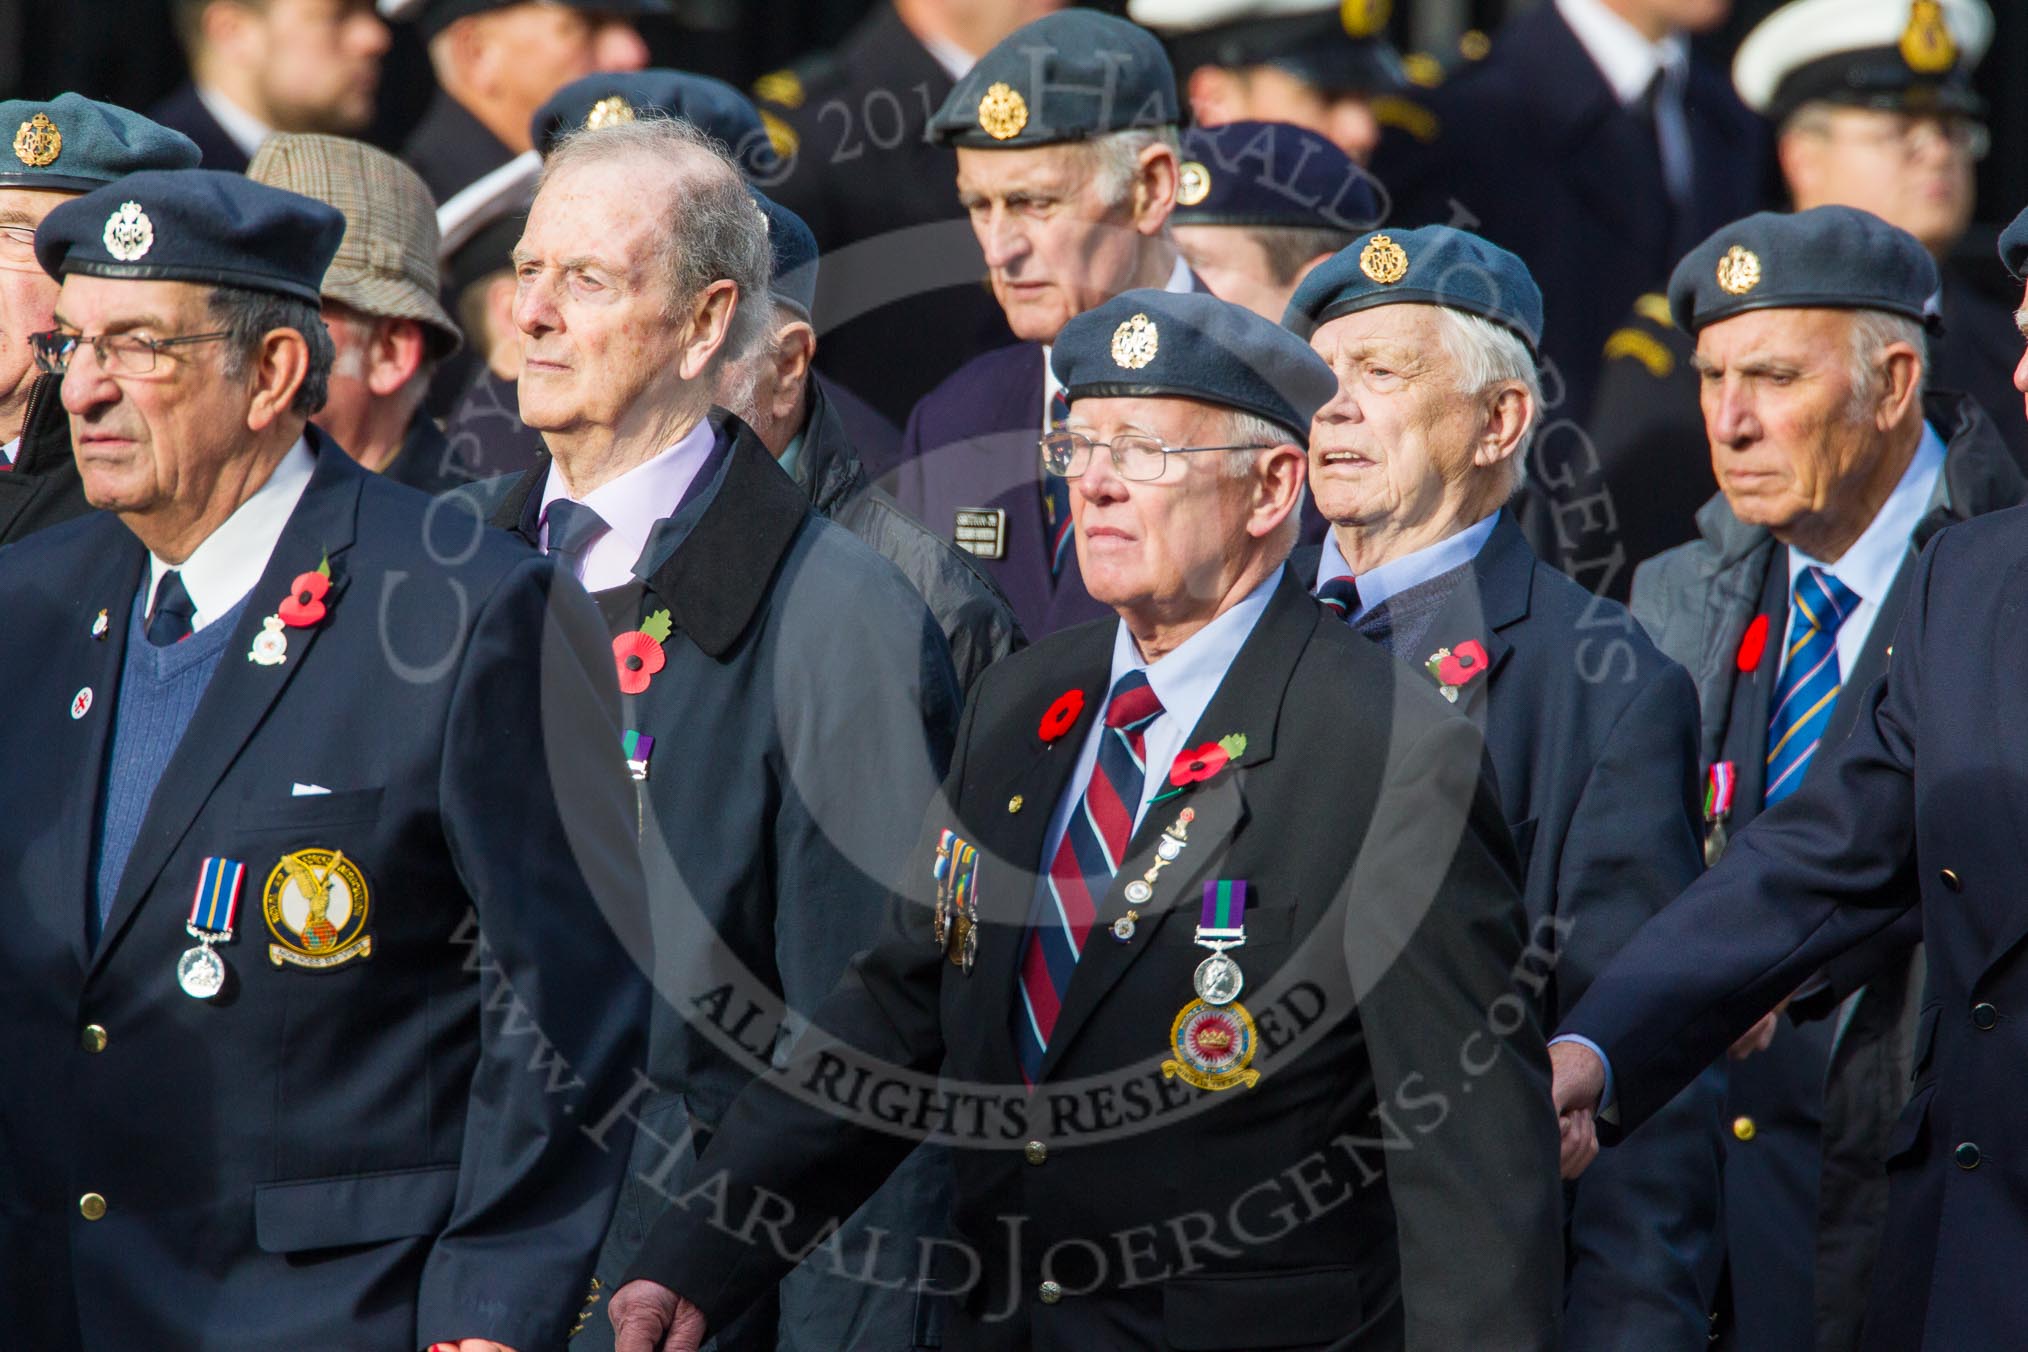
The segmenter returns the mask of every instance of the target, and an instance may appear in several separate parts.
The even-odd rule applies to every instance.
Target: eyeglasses
[[[19,264],[35,264],[34,252],[35,228],[26,226],[0,226],[0,263]]]
[[[1259,444],[1182,447],[1167,447],[1156,438],[1140,435],[1124,435],[1107,442],[1096,441],[1077,433],[1055,433],[1040,441],[1044,469],[1051,475],[1068,479],[1079,477],[1089,469],[1094,449],[1103,447],[1108,451],[1113,468],[1124,480],[1145,482],[1162,478],[1168,455],[1223,451],[1272,449]]]
[[[1844,139],[1876,149],[1894,149],[1906,160],[1913,161],[1939,144],[1976,161],[1983,160],[1991,149],[1991,132],[1984,123],[1965,118],[1893,116],[1892,120],[1870,131],[1847,128]],[[1807,128],[1834,140],[1832,125],[1826,124]]]
[[[87,344],[91,346],[101,368],[109,374],[135,376],[150,374],[155,369],[159,353],[170,348],[219,340],[231,336],[225,330],[163,339],[155,339],[123,334],[89,336],[52,330],[30,335],[30,342],[38,368],[45,373],[59,376],[64,375],[78,347]]]

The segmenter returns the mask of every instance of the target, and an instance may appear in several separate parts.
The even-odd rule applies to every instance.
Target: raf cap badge
[[[1211,177],[1207,167],[1195,160],[1182,163],[1179,170],[1177,201],[1180,206],[1191,207],[1204,201],[1210,191]]]
[[[637,116],[636,111],[626,99],[618,95],[611,95],[597,101],[588,112],[583,125],[589,130],[635,121]]]
[[[1143,313],[1137,313],[1117,327],[1111,342],[1111,355],[1118,366],[1130,370],[1138,370],[1147,366],[1155,357],[1159,349],[1159,332],[1156,324]]]
[[[55,162],[61,154],[63,139],[59,129],[45,113],[39,113],[20,124],[13,141],[14,154],[21,163],[33,168],[44,168]]]
[[[263,893],[263,912],[273,940],[267,952],[274,967],[289,964],[310,969],[329,969],[372,954],[372,936],[365,931],[369,908],[368,890],[361,871],[338,850],[310,848],[284,855],[269,876]]]
[[[138,202],[128,200],[107,220],[102,237],[103,243],[109,254],[118,261],[129,262],[138,260],[148,253],[154,241],[152,223]]]
[[[1914,0],[1907,26],[1899,42],[1899,52],[1909,69],[1919,74],[1935,75],[1950,71],[1957,63],[1958,52],[1944,15],[1940,0]]]
[[[1739,245],[1733,245],[1719,260],[1716,270],[1716,279],[1720,287],[1729,294],[1739,296],[1751,292],[1761,280],[1762,270],[1759,258],[1755,253]]]
[[[1008,140],[1018,135],[1026,125],[1028,118],[1028,107],[1020,92],[1004,82],[996,82],[987,89],[978,106],[978,119],[981,129],[996,140]]]
[[[1359,261],[1362,273],[1376,284],[1390,285],[1399,281],[1405,276],[1409,260],[1404,250],[1386,234],[1375,234],[1361,252]]]

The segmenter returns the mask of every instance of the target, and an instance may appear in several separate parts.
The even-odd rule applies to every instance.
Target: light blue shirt
[[[1360,605],[1359,611],[1348,619],[1356,619],[1394,596],[1474,560],[1489,539],[1499,516],[1497,511],[1467,529],[1407,555],[1378,566],[1361,575],[1355,575]],[[1313,591],[1335,577],[1354,573],[1342,555],[1334,532],[1326,532]]]
[[[1146,772],[1133,823],[1137,829],[1151,799],[1168,790],[1167,773],[1226,676],[1233,661],[1261,618],[1285,569],[1278,568],[1256,588],[1155,663],[1147,663],[1123,620],[1117,628],[1110,675],[1105,689],[1097,693],[1099,707],[1084,740],[1068,790],[1055,806],[1040,862],[1044,871],[1055,855],[1072,814],[1094,769],[1104,728],[1103,708],[1114,684],[1131,671],[1144,670],[1163,710],[1143,731]],[[1245,732],[1245,728],[1212,729],[1213,737]]]

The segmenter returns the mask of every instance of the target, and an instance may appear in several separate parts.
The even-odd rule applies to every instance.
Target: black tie
[[[191,635],[195,606],[177,569],[164,572],[158,583],[146,636],[151,645],[159,647],[169,646]]]
[[[581,579],[584,554],[594,540],[610,528],[596,511],[581,503],[566,499],[556,499],[546,510],[544,519],[548,529],[547,546],[549,554],[563,561],[573,575]]]

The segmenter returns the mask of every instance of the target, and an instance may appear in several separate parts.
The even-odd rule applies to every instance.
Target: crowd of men
[[[2006,1257],[2028,1232],[2019,1078],[2028,914],[2010,882],[2026,746],[2009,664],[2028,580],[2028,314],[1983,291],[1958,256],[1988,135],[1970,78],[1993,36],[1986,0],[1790,0],[1752,31],[1727,74],[1690,55],[1726,0],[1544,0],[1442,78],[1389,43],[1384,2],[1130,0],[1125,17],[1038,0],[885,0],[839,50],[740,90],[647,59],[619,0],[178,0],[192,83],[148,114],[73,92],[0,109],[0,674],[15,728],[0,766],[2,1343],[29,1349],[735,1352],[840,1348],[1972,1352],[2017,1346],[2028,1300]],[[381,12],[422,27],[440,92],[400,157],[361,143],[388,34]],[[2028,209],[2000,237],[2005,272],[2028,281]]]

